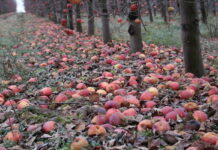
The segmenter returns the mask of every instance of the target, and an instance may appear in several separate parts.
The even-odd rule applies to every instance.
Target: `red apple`
[[[101,82],[98,86],[100,87],[98,88],[105,89],[107,89],[105,88],[109,85],[108,84],[107,82]]]
[[[181,99],[188,99],[194,96],[194,94],[191,90],[185,89],[187,90],[180,91],[179,96]]]
[[[87,89],[83,89],[79,91],[79,95],[85,97],[89,96],[90,95],[90,91],[88,89],[87,87]]]
[[[67,24],[67,20],[66,19],[62,19],[61,21],[61,25],[64,26],[68,25]]]
[[[48,133],[49,132],[53,131],[56,127],[56,123],[53,121],[48,121],[44,123],[42,128],[44,132]]]
[[[145,119],[145,120],[140,121],[138,125],[137,126],[137,131],[141,132],[146,130],[147,129],[153,128],[152,127],[152,121],[150,120]]]
[[[89,144],[87,140],[85,140],[87,139],[81,136],[80,137],[76,137],[72,143],[71,142],[70,150],[81,150],[88,146]]]
[[[184,108],[175,108],[174,111],[182,118],[184,118],[186,116],[186,112]]]
[[[114,95],[123,95],[121,96],[127,95],[127,91],[124,89],[118,89],[114,91]]]
[[[198,110],[196,111],[194,111],[193,115],[194,119],[201,122],[205,122],[208,118],[207,114],[202,111]]]
[[[110,72],[103,72],[102,76],[106,78],[114,77],[112,76],[114,75]]]
[[[208,143],[213,144],[215,145],[218,139],[218,134],[217,134],[213,132],[208,132],[204,134],[201,138],[203,141]]]
[[[104,106],[105,109],[115,108],[119,108],[119,104],[120,105],[118,102],[114,101],[110,100],[112,101],[107,101]]]
[[[218,102],[218,95],[210,95],[207,100],[207,103],[214,103]]]
[[[196,109],[198,109],[198,104],[194,102],[189,102],[183,105],[183,107],[188,111],[192,111]]]
[[[168,64],[164,66],[163,69],[169,71],[170,71],[175,69],[175,65],[171,64]]]
[[[155,96],[151,93],[147,91],[146,91],[142,93],[140,97],[140,100],[146,100],[147,101],[148,100],[152,100],[154,97]]]
[[[123,22],[122,18],[118,18],[117,21],[118,23],[122,23]]]
[[[162,132],[170,130],[170,126],[168,122],[164,121],[159,121],[155,123],[152,128],[157,131]]]
[[[100,135],[105,135],[107,133],[104,127],[100,125],[91,125],[89,129],[88,130],[88,134],[89,136]]]
[[[37,82],[37,78],[31,78],[27,81],[31,83]]]
[[[24,99],[20,100],[17,104],[17,109],[20,110],[24,108],[29,106],[30,105],[30,101],[26,99]]]
[[[55,101],[56,103],[60,103],[64,102],[68,100],[68,97],[65,95],[61,93],[59,94],[55,97]]]
[[[177,113],[178,112],[172,111],[168,113],[167,113],[165,117],[167,120],[177,120]]]
[[[120,110],[113,108],[109,108],[111,109],[107,110],[106,115],[107,118],[109,119],[112,114],[116,113],[120,113],[121,114]]]
[[[96,91],[97,94],[102,95],[106,95],[108,93],[104,90],[100,89]]]
[[[4,104],[4,106],[11,106],[16,104],[17,103],[13,100],[7,100]]]
[[[178,90],[180,87],[179,83],[177,82],[168,81],[166,84],[167,84],[167,86],[173,90]]]
[[[12,95],[13,94],[12,90],[6,89],[4,89],[1,94],[5,97],[8,97]]]
[[[76,87],[78,89],[86,89],[88,87],[83,83],[78,83]]]
[[[4,147],[0,146],[0,150],[8,150]]]
[[[218,88],[213,88],[208,91],[208,95],[211,95],[218,94]]]
[[[49,96],[53,93],[52,88],[48,87],[46,87],[40,90],[40,94],[43,96]]]
[[[120,105],[121,105],[125,102],[125,98],[122,96],[118,95],[114,97],[113,100],[114,101],[118,103]]]
[[[67,8],[72,8],[72,4],[68,3],[70,4],[67,4]]]
[[[94,116],[94,117],[91,121],[91,123],[95,124],[100,125],[107,123],[108,119],[107,119],[106,115],[96,115],[98,116]]]
[[[18,86],[14,85],[10,85],[8,88],[14,92],[12,93],[17,93],[21,92],[21,90]]]
[[[173,108],[169,106],[167,106],[163,107],[160,111],[161,113],[165,115],[170,112],[173,111]]]
[[[136,97],[132,95],[129,95],[124,98],[126,98],[126,102],[129,102],[127,103],[132,104],[138,107],[140,106],[140,102],[139,101]]]
[[[137,114],[136,110],[134,108],[130,108],[124,111],[123,112],[122,114],[125,116],[136,116]]]
[[[121,113],[119,112],[115,112],[117,113],[113,113],[109,118],[109,123],[112,125],[116,126],[122,124],[123,120],[123,117]]]
[[[151,87],[149,88],[145,91],[149,92],[155,96],[157,96],[159,94],[158,89],[154,87]]]
[[[107,93],[108,92],[112,92],[120,88],[121,87],[117,84],[115,83],[111,83],[107,85],[106,88]]]
[[[152,108],[157,104],[153,101],[147,101],[146,103],[146,107],[148,108]]]
[[[7,140],[14,142],[18,142],[22,140],[23,138],[23,136],[19,131],[15,130],[16,131],[11,131],[9,132],[5,135],[4,139]]]
[[[5,103],[4,97],[0,97],[0,105],[3,105],[4,101]]]
[[[27,131],[31,132],[36,130],[39,126],[39,124],[32,124],[34,125],[29,125],[27,129]]]
[[[137,11],[138,9],[138,5],[136,4],[131,4],[130,9],[132,11]]]
[[[200,150],[196,147],[189,147],[185,150]]]

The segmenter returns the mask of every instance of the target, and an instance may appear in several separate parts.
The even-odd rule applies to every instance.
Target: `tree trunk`
[[[153,18],[151,5],[150,0],[146,0],[148,7],[149,16],[150,22],[153,22]]]
[[[106,43],[112,42],[111,33],[110,34],[109,20],[109,16],[107,6],[107,0],[99,0],[99,2],[101,6],[101,12],[102,26],[103,42]]]
[[[81,19],[80,8],[80,4],[77,4],[76,7],[76,28],[77,32],[82,32],[82,26],[81,22],[77,21],[80,19]]]
[[[205,0],[200,0],[200,5],[201,15],[202,15],[201,19],[204,24],[207,24],[207,14],[205,6]]]
[[[167,0],[159,0],[160,5],[161,9],[161,14],[163,18],[165,23],[167,23]]]
[[[176,0],[177,12],[179,15],[180,13],[180,7],[179,0]]]
[[[52,11],[52,16],[53,14],[52,18],[55,23],[57,23],[57,19],[56,10],[56,4],[55,0],[51,0],[52,6],[51,4],[52,9],[51,7]]]
[[[135,21],[137,18],[138,20],[140,16],[139,11],[139,10],[135,11],[130,11],[128,16],[129,22],[129,27],[128,32],[130,36],[130,48],[132,53],[137,52],[142,51],[142,46],[143,48],[142,41],[141,28],[141,24],[136,24]],[[138,0],[131,0],[131,4],[138,4]]]
[[[181,18],[182,37],[183,49],[184,54],[185,68],[186,72],[190,72],[197,76],[197,77],[201,77],[204,73],[203,65],[202,60],[200,45],[200,41],[199,34],[200,33],[199,28],[199,20],[197,8],[197,4],[196,0],[189,0],[187,3],[187,0],[180,0]]]
[[[157,10],[157,5],[154,1],[153,4],[153,8],[154,16],[156,16]]]
[[[60,1],[59,2],[59,9],[60,17],[60,21],[64,18],[63,9],[64,9],[63,2],[62,0]]]
[[[212,7],[212,11],[215,16],[216,14],[216,0],[212,0],[211,3]]]
[[[94,35],[94,21],[93,6],[93,0],[88,0],[88,34],[89,36]]]
[[[69,17],[68,15],[69,21],[69,28],[73,30],[74,30],[73,19],[73,8],[69,8]]]

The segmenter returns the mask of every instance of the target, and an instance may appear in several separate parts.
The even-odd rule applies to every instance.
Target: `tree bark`
[[[110,34],[109,20],[109,16],[107,6],[107,0],[99,0],[99,2],[101,6],[101,12],[102,26],[103,42],[106,43],[112,42],[111,33]]]
[[[151,5],[150,0],[146,0],[148,7],[149,16],[150,22],[153,22],[153,18]]]
[[[159,0],[160,5],[161,9],[161,14],[163,18],[165,23],[169,22],[167,20],[167,0]]]
[[[157,9],[157,5],[154,1],[152,6],[153,6],[154,17],[155,15],[156,17]]]
[[[81,19],[80,8],[80,4],[77,4],[76,7],[76,28],[77,32],[82,32],[82,25],[79,21],[78,23],[78,19]]]
[[[203,76],[204,72],[202,59],[200,46],[200,42],[199,33],[200,35],[199,26],[199,20],[197,8],[197,4],[196,0],[188,0],[190,1],[184,0],[180,0],[181,18],[182,39],[184,56],[185,66],[185,70],[186,72],[190,72],[199,77]]]
[[[204,24],[207,24],[207,14],[205,6],[205,0],[200,0],[200,4],[201,16],[202,14],[201,19]]]
[[[93,0],[88,0],[88,34],[89,36],[94,35],[94,21],[93,6]]]
[[[54,22],[57,23],[57,19],[56,8],[56,4],[55,0],[51,0],[52,5],[53,19]]]
[[[212,0],[211,3],[212,7],[212,11],[215,16],[216,14],[216,0]]]
[[[69,8],[69,17],[68,15],[69,21],[69,28],[73,30],[74,30],[73,17],[73,8]]]
[[[139,11],[139,10],[135,11],[130,11],[128,16],[129,22],[129,27],[128,32],[130,36],[130,48],[132,53],[137,52],[142,51],[142,46],[143,48],[142,41],[141,28],[141,24],[136,24],[135,21],[137,18],[138,20],[140,16]],[[131,0],[131,4],[138,4],[138,0]]]
[[[180,13],[180,7],[179,0],[176,0],[177,11],[179,15]]]

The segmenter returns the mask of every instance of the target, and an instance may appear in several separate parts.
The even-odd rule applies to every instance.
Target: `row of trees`
[[[17,9],[16,8],[15,0],[0,0],[0,14],[9,13],[9,12],[13,12]]]
[[[215,0],[146,0],[25,0],[25,6],[28,11],[43,17],[47,16],[56,23],[61,23],[63,26],[72,30],[76,30],[83,33],[82,24],[85,21],[82,19],[86,18],[88,23],[88,36],[94,35],[95,31],[95,27],[94,23],[96,17],[101,17],[102,23],[102,35],[104,43],[111,43],[112,41],[110,29],[110,17],[118,17],[118,23],[120,23],[124,20],[120,19],[126,17],[129,23],[128,32],[130,36],[130,47],[132,52],[142,51],[142,43],[141,26],[144,25],[143,20],[141,19],[143,15],[148,15],[151,22],[154,21],[154,16],[160,13],[166,23],[168,23],[170,16],[177,14],[181,14],[181,25],[183,46],[184,52],[184,56],[186,71],[194,73],[197,76],[203,76],[203,65],[201,55],[200,45],[199,38],[199,12],[201,12],[202,23],[207,23],[207,17],[209,13],[216,15],[216,8],[217,4]]]

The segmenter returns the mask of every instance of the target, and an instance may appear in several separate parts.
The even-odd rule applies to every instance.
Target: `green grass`
[[[32,19],[30,15],[20,14],[12,14],[7,17],[7,19],[1,18],[0,19],[0,70],[0,78],[1,80],[10,79],[11,74],[12,75],[17,74],[21,75],[23,79],[28,78],[31,76],[30,72],[26,69],[22,62],[22,54],[23,54],[30,51],[24,43],[21,44],[22,38],[26,36],[29,31],[33,30],[27,23],[26,25],[27,20],[31,20]],[[17,45],[19,45],[18,49],[13,47]],[[16,56],[13,56],[12,53],[16,53]]]
[[[145,31],[143,25],[142,28],[142,34],[143,40],[147,43],[153,43],[158,45],[171,46],[180,47],[182,46],[181,39],[180,16],[173,17],[175,21],[168,23],[170,24],[165,24],[162,18],[159,16],[154,17],[154,22],[152,23],[149,22],[149,18],[147,16],[143,16],[143,21],[145,25],[146,31]],[[218,38],[218,35],[214,35],[212,37],[210,31],[208,27],[212,27],[213,24],[218,29],[218,25],[216,26],[216,22],[218,22],[218,18],[214,16],[210,16],[208,19],[208,26],[200,23],[201,41],[203,49],[217,49],[218,51],[218,41],[209,41],[210,38]],[[112,35],[113,40],[121,41],[125,41],[129,40],[129,36],[127,32],[128,28],[128,23],[121,24],[117,23],[117,18],[110,17],[110,27]],[[97,35],[101,35],[101,21],[100,17],[95,19],[96,33]],[[86,31],[88,25],[84,22],[83,26]],[[124,21],[127,18],[123,18]]]
[[[56,149],[59,150],[70,150],[70,144],[72,143],[68,143],[64,144],[61,148]]]

